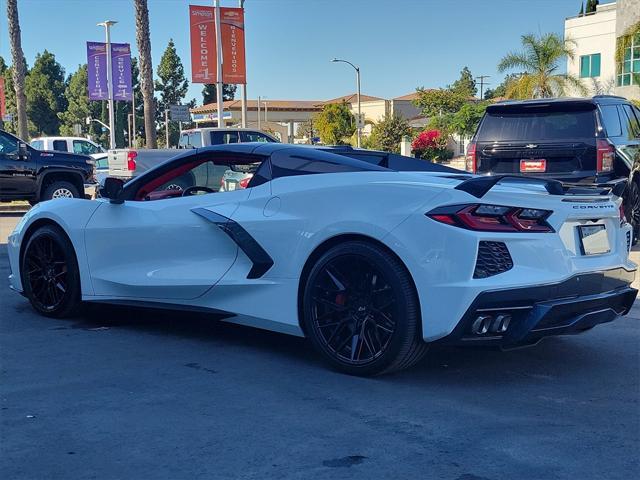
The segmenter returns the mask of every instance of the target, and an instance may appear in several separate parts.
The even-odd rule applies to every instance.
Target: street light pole
[[[217,79],[216,84],[218,121],[217,125],[219,129],[223,124],[223,90],[222,71],[223,67],[221,26],[220,13],[220,0],[215,0],[215,25],[217,53],[216,57],[217,63]]]
[[[107,73],[108,95],[108,107],[110,138],[110,149],[116,149],[115,134],[115,130],[114,126],[115,122],[114,107],[113,81],[112,76],[112,59],[111,50],[110,31],[110,27],[117,23],[117,21],[107,20],[96,25],[105,27],[106,43]]]
[[[334,58],[330,61],[335,62],[339,62],[346,63],[353,67],[356,72],[357,90],[357,106],[358,110],[357,129],[357,147],[360,148],[361,144],[361,139],[362,131],[361,125],[362,121],[361,106],[361,89],[360,72],[360,68],[350,62],[346,60]]]
[[[241,98],[242,120],[242,128],[247,128],[247,92],[246,83],[241,85]],[[239,0],[239,7],[244,8],[244,0]]]

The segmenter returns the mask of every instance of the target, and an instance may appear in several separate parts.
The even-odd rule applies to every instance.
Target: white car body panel
[[[306,175],[279,178],[250,189],[145,202],[128,200],[121,204],[67,200],[42,203],[27,214],[10,237],[11,282],[14,289],[21,291],[18,254],[23,235],[33,222],[44,219],[55,221],[66,231],[76,250],[80,271],[83,301],[136,301],[146,304],[198,307],[235,313],[230,321],[302,336],[298,315],[298,297],[301,273],[308,258],[320,244],[340,235],[358,235],[382,243],[392,250],[409,270],[419,296],[422,319],[422,337],[429,342],[449,335],[480,292],[561,282],[579,273],[616,269],[635,270],[636,265],[629,260],[627,244],[628,225],[619,226],[619,200],[609,199],[596,211],[573,207],[581,203],[563,202],[564,196],[549,195],[540,185],[497,185],[480,200],[454,188],[460,181],[438,173],[375,171]],[[557,233],[495,233],[466,230],[431,220],[424,214],[439,205],[478,203],[553,210],[548,220]],[[259,278],[246,278],[252,264],[246,254],[216,225],[191,211],[199,207],[226,217],[241,225],[273,259],[273,266]],[[473,273],[480,240],[505,242],[515,265],[507,271],[487,278],[473,279]],[[594,219],[606,225],[611,251],[603,255],[583,256],[577,249],[576,226]],[[594,199],[586,196],[570,200]]]

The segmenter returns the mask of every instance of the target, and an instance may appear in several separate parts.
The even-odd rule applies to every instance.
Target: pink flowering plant
[[[451,152],[447,148],[447,137],[440,130],[434,129],[429,129],[421,132],[412,142],[412,150],[417,157],[432,161],[442,161],[451,157]]]

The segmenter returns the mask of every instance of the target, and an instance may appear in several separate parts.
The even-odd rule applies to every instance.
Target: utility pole
[[[258,130],[261,130],[261,119],[260,115],[261,105],[261,98],[262,97],[258,96],[257,107],[257,126]]]
[[[247,92],[246,83],[241,85],[241,99],[242,121],[242,128],[247,128]],[[239,7],[244,8],[244,0],[239,0]]]
[[[131,145],[132,148],[135,148],[136,144],[135,142],[136,138],[136,112],[135,95],[135,91],[133,91],[132,94],[132,126]]]
[[[165,109],[164,113],[165,119],[165,140],[166,148],[170,148],[169,141],[169,110]]]
[[[489,85],[490,83],[483,81],[486,79],[491,77],[487,75],[481,75],[476,77],[480,82],[480,100],[483,100],[484,87],[485,85]]]
[[[110,141],[110,149],[116,149],[115,134],[114,96],[113,91],[112,66],[111,42],[110,40],[110,27],[117,23],[117,21],[107,20],[96,25],[105,27],[106,43],[107,73],[108,95],[108,109]]]
[[[217,68],[217,78],[216,82],[217,106],[218,120],[217,124],[218,128],[224,126],[223,121],[223,90],[222,71],[223,67],[222,48],[221,23],[220,16],[220,0],[215,0],[215,24],[217,55],[216,54]]]

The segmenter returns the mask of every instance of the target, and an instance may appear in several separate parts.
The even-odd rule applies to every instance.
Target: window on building
[[[600,77],[601,53],[586,55],[580,57],[580,77],[583,78]]]
[[[624,49],[622,62],[618,65],[617,86],[640,85],[640,34],[636,34],[628,47]]]

